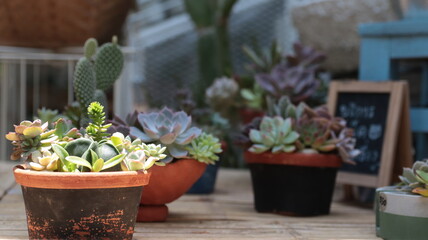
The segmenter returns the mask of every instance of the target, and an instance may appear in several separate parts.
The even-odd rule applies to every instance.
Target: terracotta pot
[[[137,218],[137,221],[142,222],[165,221],[168,214],[168,209],[165,204],[169,203],[177,199],[181,196],[201,177],[207,166],[206,164],[193,159],[179,159],[162,167],[154,166],[151,169],[151,182],[144,190],[144,194],[142,194],[141,202]]]
[[[251,173],[254,195],[255,209],[259,212],[270,212],[285,215],[308,216],[320,215],[329,213],[334,187],[337,170],[342,165],[342,161],[338,155],[332,154],[314,154],[292,153],[280,153],[276,154],[268,153],[256,154],[246,151],[244,155],[246,161],[249,165]]]
[[[263,117],[265,114],[265,112],[258,110],[247,108],[243,108],[239,110],[240,117],[243,124],[246,124],[251,123],[252,120],[257,117]]]
[[[24,170],[20,165],[13,169],[16,182],[21,185],[26,209],[28,231],[30,239],[132,239],[138,206],[141,196],[143,186],[148,184],[150,175],[135,171],[123,172],[112,172],[92,173],[88,172],[78,173],[50,172],[43,172]]]

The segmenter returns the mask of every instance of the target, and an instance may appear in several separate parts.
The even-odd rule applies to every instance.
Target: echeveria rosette
[[[219,139],[210,134],[202,133],[200,136],[192,140],[191,144],[185,148],[189,151],[190,157],[207,164],[215,164],[215,162],[219,160],[218,154],[222,152],[221,145]]]
[[[299,139],[299,134],[292,129],[292,123],[291,118],[284,119],[281,117],[277,116],[272,118],[270,117],[263,117],[260,126],[260,130],[252,129],[249,134],[250,139],[253,144],[249,149],[250,152],[261,153],[270,150],[274,153],[285,152],[292,152],[296,150],[295,142]]]
[[[184,111],[174,112],[168,108],[164,107],[160,112],[144,113],[140,113],[138,116],[138,121],[142,128],[141,130],[136,127],[131,127],[130,131],[130,135],[140,139],[142,142],[160,144],[164,145],[167,149],[166,154],[171,155],[162,160],[166,163],[170,161],[174,158],[184,158],[188,157],[188,152],[185,147],[187,145],[195,138],[201,134],[201,129],[195,127],[191,127],[192,119]]]

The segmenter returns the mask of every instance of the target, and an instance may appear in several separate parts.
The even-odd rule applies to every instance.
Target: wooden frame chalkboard
[[[365,149],[361,156],[360,166],[352,167],[346,167],[341,169],[338,174],[337,182],[347,184],[369,187],[377,187],[390,185],[397,175],[401,173],[403,167],[408,167],[412,166],[410,124],[409,105],[408,86],[406,81],[371,82],[363,81],[334,81],[330,84],[328,100],[328,107],[330,112],[334,115],[339,116],[344,115],[346,120],[356,126],[357,146]],[[367,121],[378,122],[370,124],[370,128],[375,125],[383,135],[378,135],[376,140],[381,143],[370,142],[370,133],[367,133]],[[379,153],[375,154],[366,156],[371,153]],[[371,169],[365,169],[368,165]],[[361,118],[368,116],[365,120]]]

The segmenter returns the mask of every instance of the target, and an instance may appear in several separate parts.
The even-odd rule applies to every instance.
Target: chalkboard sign
[[[362,173],[377,175],[380,167],[380,161],[386,126],[387,121],[386,120],[390,95],[386,93],[345,93],[343,92],[338,95],[337,106],[335,111],[335,115],[343,118],[347,121],[347,125],[354,129],[354,133],[357,140],[356,146],[362,153],[354,159],[357,165],[351,165],[347,164],[342,167],[343,171]]]
[[[341,82],[332,82],[330,86],[329,97],[329,110],[336,116],[342,117],[347,121],[347,125],[354,129],[355,136],[357,140],[356,146],[362,153],[354,159],[356,165],[345,164],[338,173],[338,182],[362,186],[375,187],[388,185],[392,183],[394,168],[401,171],[402,167],[407,167],[412,164],[411,153],[411,142],[409,118],[408,93],[407,83],[405,81],[383,82],[343,81]]]

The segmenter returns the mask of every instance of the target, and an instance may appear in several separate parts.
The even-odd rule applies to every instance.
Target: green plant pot
[[[428,198],[413,194],[398,191],[393,187],[384,187],[376,189],[376,200],[375,204],[376,208],[376,235],[384,239],[405,239],[420,240],[428,238]]]

